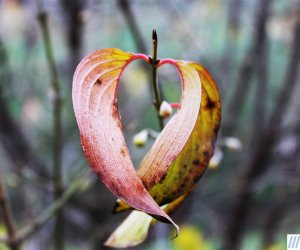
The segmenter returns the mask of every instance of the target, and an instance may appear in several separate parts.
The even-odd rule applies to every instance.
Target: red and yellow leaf
[[[169,167],[174,161],[182,150],[191,134],[194,128],[200,108],[201,94],[201,84],[199,76],[196,70],[195,70],[184,61],[177,61],[175,67],[176,65],[181,78],[182,88],[181,107],[179,111],[175,114],[162,131],[152,147],[143,160],[138,171],[144,185],[148,190],[161,180]]]
[[[193,131],[183,149],[158,183],[149,188],[149,192],[156,202],[161,206],[171,202],[183,195],[189,193],[194,186],[204,173],[207,168],[210,159],[213,154],[215,142],[219,128],[221,119],[221,106],[219,92],[211,76],[203,66],[197,63],[191,62],[187,62],[188,65],[197,71],[201,80],[202,89],[201,108],[195,125]],[[116,205],[115,212],[121,212],[130,208],[125,202],[119,201]],[[166,61],[162,60],[160,64],[162,65],[166,62],[170,62],[177,65],[177,61],[169,60]],[[145,177],[141,174],[141,180]]]
[[[84,58],[78,66],[74,75],[73,84],[72,95],[74,110],[80,132],[82,146],[86,157],[91,167],[112,193],[136,209],[145,212],[161,221],[173,224],[178,232],[178,227],[167,214],[162,211],[144,187],[133,166],[123,134],[118,109],[116,97],[116,92],[121,74],[129,62],[138,59],[148,60],[148,57],[144,55],[127,53],[117,49],[103,49],[95,52]]]
[[[215,141],[220,124],[221,112],[219,93],[210,75],[200,64],[189,62],[166,59],[159,62],[158,67],[168,63],[174,65],[180,74],[182,85],[182,96],[178,111],[169,121],[142,162],[137,174],[134,168],[124,138],[117,105],[116,93],[120,77],[126,66],[133,60],[142,59],[149,63],[149,59],[146,55],[129,53],[116,49],[103,49],[95,52],[84,58],[78,66],[74,75],[72,93],[74,109],[80,132],[82,146],[86,157],[91,167],[112,193],[123,200],[117,204],[115,212],[123,211],[132,208],[146,213],[163,222],[172,223],[178,231],[178,227],[167,214],[171,212],[181,204],[203,174],[213,153]],[[138,212],[133,212],[117,230],[111,236],[105,244],[112,246],[128,246],[140,243],[146,236],[151,222],[151,218]],[[134,234],[127,233],[127,229],[137,217],[142,219],[133,229]],[[159,207],[164,205],[164,211]]]

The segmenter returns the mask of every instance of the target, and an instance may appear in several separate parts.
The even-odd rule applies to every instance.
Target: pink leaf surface
[[[118,49],[104,49],[95,52],[84,58],[78,66],[74,75],[73,84],[72,95],[74,110],[80,132],[82,148],[87,159],[91,167],[112,193],[123,200],[135,209],[142,211],[164,222],[173,224],[178,232],[178,227],[166,213],[162,211],[146,190],[135,170],[129,154],[127,146],[124,138],[117,105],[116,92],[121,74],[129,62],[138,59],[149,60],[147,56],[139,54],[133,54],[124,52]]]

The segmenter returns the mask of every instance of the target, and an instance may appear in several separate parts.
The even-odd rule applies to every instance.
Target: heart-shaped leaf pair
[[[142,162],[137,172],[136,172],[128,152],[121,126],[116,97],[116,93],[121,74],[128,64],[134,60],[141,59],[151,64],[151,60],[146,55],[129,53],[113,48],[96,51],[83,59],[78,66],[74,75],[72,95],[75,114],[80,132],[82,146],[86,157],[91,167],[112,193],[122,200],[115,206],[115,212],[123,211],[132,208],[146,213],[160,221],[173,224],[178,232],[178,227],[172,220],[165,211],[169,212],[175,208],[192,189],[204,172],[213,152],[214,144],[220,124],[221,110],[219,94],[214,82],[208,72],[200,65],[194,62],[178,61],[170,59],[161,60],[156,67],[169,63],[176,67],[181,77],[182,93],[180,108],[167,124]],[[141,237],[126,243],[126,238],[122,233],[127,232],[121,229],[110,238],[106,244],[112,246],[123,246],[134,245],[141,241]],[[146,219],[147,223],[142,224],[148,228],[152,220]],[[130,215],[131,220],[141,216],[136,214]],[[163,210],[160,206],[168,204]],[[143,238],[148,230],[144,230]]]

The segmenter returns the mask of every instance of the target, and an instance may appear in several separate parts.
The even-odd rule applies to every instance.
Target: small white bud
[[[171,105],[167,102],[165,101],[164,100],[161,104],[159,112],[159,115],[164,118],[165,118],[169,117],[172,113],[173,110]]]
[[[227,137],[223,139],[223,145],[229,149],[230,150],[236,151],[240,151],[242,148],[242,144],[240,140],[241,139],[239,139],[235,137]]]
[[[218,148],[216,148],[214,153],[211,159],[210,160],[209,164],[209,168],[214,170],[215,168],[216,170],[222,160],[223,158],[223,152]]]
[[[148,137],[148,132],[146,129],[134,135],[133,140],[133,144],[138,147],[143,147],[147,141]]]

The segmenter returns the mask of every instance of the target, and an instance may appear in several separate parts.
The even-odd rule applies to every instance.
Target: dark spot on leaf
[[[116,125],[119,129],[120,128],[122,127],[121,123],[119,119],[116,119]]]
[[[206,157],[209,157],[210,155],[209,151],[208,150],[204,150],[206,151],[203,151],[203,155]]]
[[[126,153],[126,149],[123,147],[122,147],[120,152],[123,157],[125,157]]]
[[[167,171],[162,177],[159,182],[160,183],[161,183],[165,180],[167,176]]]
[[[214,127],[213,131],[214,131],[215,134],[217,134],[219,129],[219,127]]]
[[[201,178],[205,172],[205,168],[204,171],[200,172],[202,173],[197,176],[195,176],[193,180],[194,184],[196,184]]]
[[[200,163],[199,159],[195,159],[194,161],[193,159],[193,164],[195,165],[199,165]]]
[[[202,176],[198,176],[193,179],[193,183],[196,184],[199,180],[201,177]]]
[[[95,172],[98,178],[102,179],[102,175],[101,171],[97,171],[99,172]]]
[[[118,117],[118,113],[119,115],[118,110],[118,105],[116,100],[113,104],[112,113],[112,114],[114,117]]]
[[[195,146],[195,150],[198,151],[200,147],[199,144],[196,144]]]
[[[206,109],[207,108],[208,109],[212,109],[216,106],[215,102],[214,102],[209,99],[207,99]]]
[[[101,79],[99,78],[98,78],[95,83],[96,84],[97,84],[101,85],[102,83]]]

